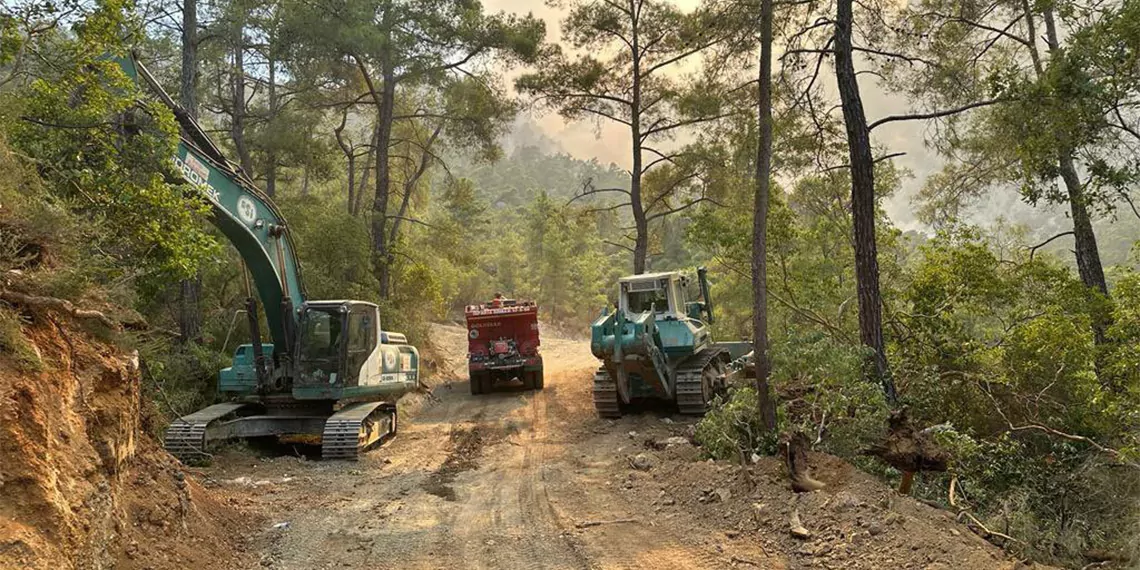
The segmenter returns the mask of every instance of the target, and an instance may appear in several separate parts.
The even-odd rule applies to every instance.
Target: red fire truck
[[[534,302],[506,299],[498,294],[492,301],[483,304],[466,306],[465,312],[469,346],[468,354],[471,394],[481,394],[491,391],[495,384],[520,380],[524,388],[541,390],[543,386],[543,364],[539,349],[538,307]]]

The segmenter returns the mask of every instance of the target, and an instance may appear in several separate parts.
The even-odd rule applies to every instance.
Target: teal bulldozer
[[[594,376],[593,397],[596,410],[601,417],[616,418],[635,400],[653,400],[673,402],[681,414],[699,416],[704,414],[715,395],[724,391],[732,364],[753,350],[750,342],[713,342],[710,327],[714,320],[706,269],[697,269],[696,281],[680,272],[667,272],[629,276],[619,279],[617,308],[601,316],[592,324],[591,351],[603,363]]]

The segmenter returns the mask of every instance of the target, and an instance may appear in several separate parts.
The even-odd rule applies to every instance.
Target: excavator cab
[[[367,394],[400,394],[417,385],[418,354],[402,334],[381,330],[378,305],[362,301],[306,301],[299,312],[299,332],[295,354],[294,397],[305,400],[354,398]]]
[[[377,352],[379,337],[379,319],[377,306],[370,303],[349,301],[319,301],[305,303],[300,312],[297,358],[297,384],[301,386],[325,386],[333,388],[359,385],[361,373],[370,356]]]

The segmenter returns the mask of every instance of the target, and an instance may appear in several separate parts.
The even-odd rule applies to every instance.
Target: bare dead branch
[[[672,209],[656,213],[646,218],[647,222],[667,216],[684,210],[701,203],[708,202],[720,207],[724,207],[724,205],[706,196],[692,200],[682,205]]]
[[[592,184],[592,180],[588,180],[583,186],[583,191],[575,196],[567,202],[564,206],[568,206],[572,203],[582,198],[592,195],[609,192],[614,192],[626,194],[627,196],[631,196],[631,192],[629,190],[618,188],[594,188]]]
[[[911,64],[920,63],[932,67],[939,67],[939,63],[919,57],[907,55],[902,53],[888,51],[864,47],[855,46],[851,48],[853,51],[895,59],[903,60]]]

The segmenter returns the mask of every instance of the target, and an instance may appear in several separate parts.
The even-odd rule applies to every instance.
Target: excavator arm
[[[262,193],[240,168],[227,160],[194,119],[167,94],[136,57],[132,56],[117,60],[129,76],[156,96],[173,111],[180,126],[181,136],[174,162],[178,171],[184,179],[202,192],[211,204],[214,224],[236,248],[248,268],[259,298],[264,306],[270,335],[279,355],[290,355],[298,321],[297,310],[305,300],[300,266],[295,255],[295,249],[283,216],[270,199]]]

